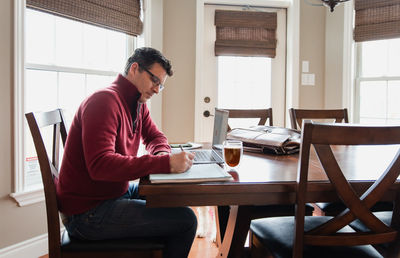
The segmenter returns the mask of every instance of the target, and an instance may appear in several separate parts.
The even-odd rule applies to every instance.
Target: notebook
[[[199,164],[216,163],[221,164],[223,163],[222,150],[222,143],[226,138],[228,127],[228,123],[229,111],[215,108],[214,122],[213,129],[212,149],[206,149],[194,150],[190,152],[196,153],[193,164]]]
[[[203,164],[199,165],[193,166],[187,171],[183,173],[173,174],[151,174],[149,177],[151,183],[178,183],[199,182],[205,182],[224,181],[228,181],[233,179],[231,175],[218,165],[216,164]]]

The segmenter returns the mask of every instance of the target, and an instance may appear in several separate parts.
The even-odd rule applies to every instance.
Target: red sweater
[[[154,173],[169,173],[170,169],[168,155],[153,156],[156,152],[165,151],[170,152],[170,148],[164,133],[160,132],[151,118],[146,104],[142,104],[136,118],[136,124],[132,119],[131,113],[136,113],[140,94],[135,86],[120,74],[111,86],[95,93],[82,102],[72,122],[68,135],[63,157],[59,178],[56,184],[57,195],[60,211],[68,215],[83,213],[95,206],[102,201],[122,196],[127,191],[129,181]],[[136,157],[141,138],[150,155]]]

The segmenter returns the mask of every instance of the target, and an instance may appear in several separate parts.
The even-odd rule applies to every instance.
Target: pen
[[[184,150],[181,144],[179,146],[182,152],[184,151]]]

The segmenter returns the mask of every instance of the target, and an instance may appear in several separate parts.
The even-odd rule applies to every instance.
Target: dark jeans
[[[145,200],[138,199],[138,184],[131,184],[127,193],[120,197],[115,199],[104,201],[94,208],[84,213],[70,216],[66,225],[66,228],[69,234],[77,238],[89,240],[115,239],[119,238],[140,237],[165,237],[167,247],[164,252],[164,257],[171,257],[175,258],[188,256],[192,244],[195,236],[197,225],[197,220],[193,211],[188,207],[166,208],[151,208],[145,207]]]

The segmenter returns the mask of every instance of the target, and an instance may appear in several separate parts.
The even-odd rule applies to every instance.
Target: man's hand
[[[170,156],[170,172],[173,173],[181,173],[186,171],[192,166],[194,157],[194,155],[195,154],[183,151],[178,153],[172,154]]]

